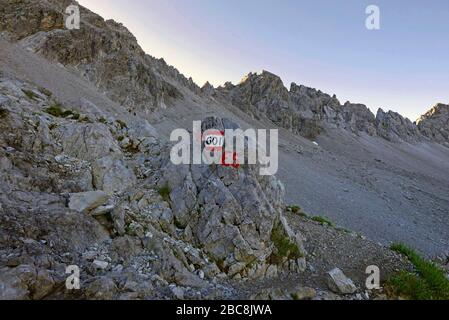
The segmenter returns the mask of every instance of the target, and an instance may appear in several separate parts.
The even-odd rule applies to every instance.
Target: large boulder
[[[21,265],[11,268],[6,267],[0,270],[0,299],[5,300],[17,300],[40,299],[44,298],[55,290],[56,284],[55,280],[50,272],[44,269],[39,269],[31,265]]]
[[[112,157],[108,156],[97,160],[93,164],[92,169],[93,183],[96,188],[101,189],[109,193],[120,192],[131,186],[135,184],[136,178],[132,170],[128,167],[125,164],[121,159],[115,159]]]
[[[177,227],[186,230],[185,239],[201,246],[223,271],[244,276],[251,274],[264,273],[271,262],[288,267],[292,259],[296,265],[298,259],[302,258],[304,251],[301,237],[291,231],[281,213],[283,206],[284,189],[282,183],[274,176],[260,176],[257,165],[243,165],[239,168],[227,167],[219,164],[205,165],[175,165],[168,161],[161,171],[161,176],[158,184],[165,194],[165,199],[171,207]],[[214,123],[222,128],[236,125],[226,119],[205,119],[204,123]],[[278,249],[276,241],[296,249]],[[276,231],[276,238],[273,242],[273,235]],[[273,259],[274,254],[279,259]]]
[[[106,125],[99,123],[91,124],[69,123],[68,124],[60,125],[57,130],[57,137],[61,142],[64,153],[76,158],[90,162],[92,167],[93,186],[97,189],[103,190],[109,193],[120,192],[131,186],[137,181],[134,173],[125,163],[122,150]]]
[[[350,279],[343,273],[341,269],[337,268],[333,269],[327,273],[327,281],[329,289],[336,293],[343,294],[350,294],[354,293],[357,289],[357,288],[351,279]]]
[[[100,123],[88,124],[74,123],[67,123],[58,127],[56,130],[56,136],[61,142],[64,152],[65,153],[76,158],[93,162],[94,161],[102,158],[108,156],[118,159],[122,158],[122,151],[106,125]]]

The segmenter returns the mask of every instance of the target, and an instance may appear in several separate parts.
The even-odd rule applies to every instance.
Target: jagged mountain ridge
[[[251,73],[244,77],[242,81],[236,85],[229,83],[216,89],[214,94],[222,99],[227,99],[255,117],[267,117],[275,123],[293,132],[310,138],[314,138],[327,127],[342,128],[354,133],[365,132],[372,136],[378,136],[393,142],[400,141],[414,142],[421,141],[426,137],[433,140],[433,135],[423,134],[420,128],[424,128],[427,122],[433,122],[427,115],[421,116],[420,127],[398,113],[391,111],[385,112],[380,108],[375,116],[365,105],[348,102],[341,104],[335,95],[331,96],[318,90],[294,83],[291,84],[290,90],[287,90],[279,76],[264,70],[260,74]],[[444,143],[448,141],[445,134],[439,136],[438,143]]]
[[[230,103],[256,118],[266,118],[280,126],[308,138],[314,138],[328,127],[344,129],[354,133],[365,132],[372,136],[378,136],[393,142],[399,141],[414,142],[428,140],[448,144],[447,123],[439,121],[438,125],[446,125],[435,133],[434,117],[427,117],[427,113],[421,117],[418,126],[394,111],[385,112],[380,108],[375,116],[365,105],[347,102],[342,105],[335,95],[331,96],[318,90],[292,83],[289,91],[278,76],[266,71],[259,73],[249,73],[237,86],[229,82],[217,88],[207,83],[201,88],[196,85],[191,78],[187,79],[175,68],[166,64],[163,59],[156,59],[144,53],[134,36],[122,25],[111,20],[105,20],[81,6],[81,29],[72,31],[64,29],[62,11],[72,2],[66,1],[46,1],[37,9],[36,4],[31,1],[21,1],[10,3],[2,8],[3,15],[7,17],[1,24],[1,29],[10,32],[15,39],[25,42],[29,48],[42,54],[49,59],[77,69],[81,75],[93,83],[101,90],[106,92],[111,99],[122,105],[131,112],[139,112],[150,114],[157,110],[164,109],[176,100],[182,100],[186,90],[200,99],[212,97],[226,104]],[[19,24],[17,16],[34,22],[31,24]]]
[[[449,105],[442,104],[438,104],[423,115],[417,120],[417,124],[419,129],[422,134],[431,139],[438,142],[443,143],[447,142],[449,139]]]

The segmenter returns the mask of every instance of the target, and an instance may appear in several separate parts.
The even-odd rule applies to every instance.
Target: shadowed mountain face
[[[214,298],[247,297],[255,292],[244,293],[217,280],[264,279],[305,272],[307,259],[319,273],[333,261],[350,260],[355,246],[390,270],[402,266],[401,261],[382,246],[394,241],[407,243],[429,256],[449,254],[449,106],[440,103],[414,123],[395,112],[379,110],[375,116],[364,104],[342,103],[334,96],[294,83],[287,89],[279,77],[267,71],[249,74],[238,84],[227,83],[217,89],[207,83],[201,88],[167,64],[144,53],[131,33],[122,24],[104,19],[81,6],[81,30],[65,30],[63,12],[72,1],[3,0],[0,10],[0,170],[2,181],[0,200],[1,225],[0,234],[3,280],[17,297],[65,296],[55,289],[63,280],[56,270],[69,263],[79,264],[90,276],[83,297],[136,298]],[[239,169],[207,166],[175,166],[169,162],[169,134],[176,128],[192,129],[192,120],[201,120],[209,115],[219,123],[223,119],[242,128],[279,128],[279,171],[277,177],[260,177],[252,166]],[[340,239],[341,251],[318,262],[310,253],[303,232],[317,235],[317,225],[307,231],[308,221],[303,221],[301,230],[292,228],[299,218],[285,213],[286,204],[299,205],[310,214],[326,216],[337,224],[365,235],[374,242],[350,239],[323,228],[321,241]],[[352,276],[362,281],[364,257],[358,256]],[[125,270],[133,276],[124,279]]]

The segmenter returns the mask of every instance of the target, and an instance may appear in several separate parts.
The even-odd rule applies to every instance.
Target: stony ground
[[[291,294],[301,292],[307,299],[366,299],[385,298],[381,290],[367,290],[364,285],[367,278],[366,270],[368,266],[375,265],[379,267],[382,284],[390,276],[400,270],[407,270],[412,268],[408,261],[398,254],[381,245],[368,240],[363,236],[336,226],[330,226],[313,220],[309,217],[305,217],[289,211],[286,216],[292,228],[300,232],[305,237],[308,265],[306,271],[296,276],[287,276],[272,280],[258,281],[239,286],[248,296],[262,299],[269,297],[277,299],[291,298]],[[345,295],[338,295],[328,291],[328,287],[326,273],[336,267],[340,268],[360,289],[353,294]]]
[[[382,140],[364,135],[360,137],[330,129],[327,133],[317,139],[319,145],[310,151],[306,149],[300,154],[294,151],[292,142],[288,142],[281,155],[284,165],[280,170],[279,175],[284,182],[291,187],[287,192],[287,199],[290,203],[300,205],[308,214],[326,216],[340,225],[363,234],[374,241],[387,245],[393,242],[405,242],[429,257],[448,256],[449,222],[449,189],[448,175],[442,174],[449,171],[448,148],[438,145],[398,143],[393,145]]]

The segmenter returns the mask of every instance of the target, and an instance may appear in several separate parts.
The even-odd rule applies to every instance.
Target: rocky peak
[[[418,124],[431,118],[438,118],[442,117],[445,118],[448,116],[449,112],[449,105],[439,103],[433,107],[427,112],[419,118],[416,122]]]
[[[203,95],[210,96],[215,92],[215,88],[207,81],[201,88],[201,92]]]
[[[353,131],[365,131],[372,135],[376,134],[375,133],[374,125],[375,123],[375,117],[373,113],[369,109],[366,105],[358,103],[352,103],[348,101],[342,106],[342,111],[344,119],[350,126]]]
[[[274,94],[279,94],[283,96],[287,99],[287,90],[284,85],[280,77],[270,72],[264,70],[260,73],[250,73],[244,77],[239,83],[236,87],[245,88],[251,87],[255,89],[259,93],[267,95]]]
[[[228,81],[226,82],[221,86],[218,88],[221,90],[230,90],[234,88],[235,86],[232,82]]]
[[[326,118],[330,120],[334,118],[337,111],[340,106],[340,102],[338,100],[335,95],[331,96],[319,90],[302,85],[297,85],[296,83],[292,83],[290,89],[290,96],[292,101],[295,105],[297,109],[301,110],[302,114],[306,117],[312,118],[313,116],[317,116],[321,119]]]
[[[229,84],[225,84],[225,86],[217,89],[223,94],[225,99],[230,100],[234,104],[257,118],[273,115],[269,118],[276,123],[277,119],[276,115],[279,110],[289,109],[289,96],[288,91],[283,84],[282,80],[277,76],[267,71],[263,71],[260,74],[256,73],[250,73],[243,78],[236,86]]]
[[[290,88],[290,93],[295,94],[303,95],[304,96],[308,96],[312,98],[321,97],[319,96],[336,99],[336,95],[333,95],[332,97],[328,94],[324,93],[320,90],[319,90],[302,85],[298,85],[294,82],[292,82]]]
[[[425,136],[436,142],[440,143],[449,144],[449,105],[445,104],[439,103],[418,119],[416,123],[420,132]]]
[[[290,92],[292,93],[301,92],[301,91],[304,86],[302,85],[298,85],[294,82],[292,82],[290,86]]]
[[[312,88],[302,85],[298,85],[294,82],[292,82],[290,88],[290,93],[294,94],[298,94],[300,95],[313,97],[318,95],[318,90],[314,89],[316,88]]]
[[[265,70],[261,70],[263,71],[260,73],[255,72],[251,72],[247,75],[240,81],[239,85],[244,85],[246,82],[259,83],[267,85],[270,85],[274,87],[284,87],[284,84],[279,76],[275,75],[275,74]]]
[[[379,108],[376,117],[377,129],[378,135],[390,141],[396,142],[401,140],[410,142],[414,142],[418,141],[421,137],[418,128],[407,118],[402,117],[400,114],[392,111],[385,112]]]

